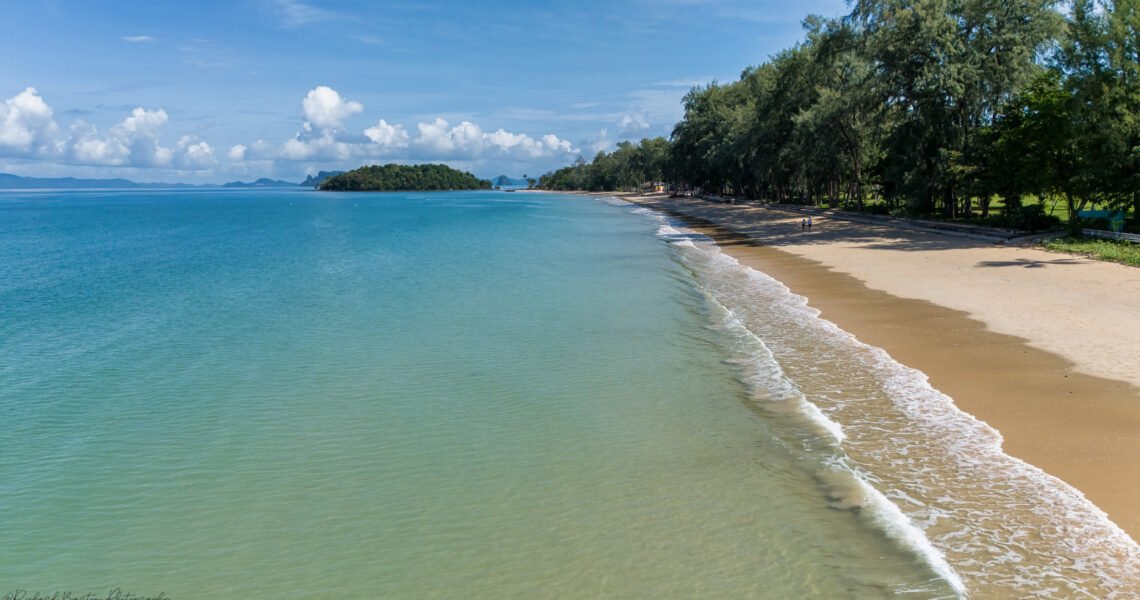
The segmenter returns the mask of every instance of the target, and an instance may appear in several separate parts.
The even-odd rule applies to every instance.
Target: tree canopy
[[[367,166],[327,178],[320,184],[319,189],[325,191],[422,191],[491,189],[491,181],[481,180],[470,173],[456,170],[441,164],[402,165],[388,164]]]
[[[805,36],[799,43],[744,71],[737,81],[695,87],[683,98],[684,115],[669,138],[619,144],[615,150],[543,176],[539,185],[552,189],[623,189],[659,179],[687,188],[783,202],[842,203],[862,211],[866,199],[877,199],[890,210],[958,217],[980,210],[983,217],[998,198],[1008,213],[1019,211],[1024,197],[1063,198],[1072,214],[1089,204],[1138,212],[1140,208],[1140,0],[1071,0],[1063,13],[1054,0],[853,0],[850,13],[834,20],[810,15],[804,22]]]
[[[669,142],[663,138],[644,139],[637,145],[627,141],[620,142],[612,153],[599,152],[590,163],[579,157],[574,165],[543,175],[537,183],[541,188],[555,190],[573,190],[606,191],[636,188],[646,182],[664,181],[669,153]]]

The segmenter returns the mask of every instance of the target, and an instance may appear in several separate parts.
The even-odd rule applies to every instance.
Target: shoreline
[[[1140,370],[1128,366],[1140,364],[1140,319],[1121,320],[1133,306],[1140,315],[1140,270],[1113,264],[1062,257],[1039,250],[1001,246],[927,232],[817,218],[811,233],[800,232],[799,214],[747,205],[717,205],[688,198],[617,196],[680,218],[714,239],[727,255],[780,281],[829,320],[866,343],[883,349],[899,362],[926,373],[932,386],[951,397],[960,409],[988,423],[1004,436],[1003,451],[1039,468],[1076,488],[1135,540],[1140,540],[1140,483],[1134,475],[1140,457]],[[1069,345],[1056,331],[1079,337],[1085,329],[1108,326],[1116,341],[1095,355],[1088,354],[1089,342]],[[1079,315],[1066,322],[1052,312],[1069,307],[1076,292],[1088,295]],[[996,311],[967,310],[980,302],[1014,306]],[[1000,274],[1007,270],[1032,271],[1032,280]],[[1110,310],[1087,315],[1098,299],[1108,303]],[[1072,275],[1077,267],[1087,271],[1080,278]],[[1056,309],[1041,315],[1040,305]],[[1041,326],[1042,319],[1052,319],[1049,327]]]

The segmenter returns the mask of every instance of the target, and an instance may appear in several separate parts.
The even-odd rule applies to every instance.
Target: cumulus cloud
[[[298,133],[292,138],[277,146],[260,140],[248,146],[240,145],[231,148],[227,156],[234,162],[249,160],[331,161],[392,159],[396,160],[475,161],[497,159],[520,162],[543,158],[570,159],[578,153],[571,143],[552,134],[537,138],[500,129],[487,133],[477,124],[467,121],[453,125],[443,118],[418,123],[411,132],[401,124],[394,124],[382,119],[358,134],[343,132],[343,119],[364,110],[359,103],[345,100],[337,91],[325,86],[318,86],[308,92],[302,103],[304,120]]]
[[[279,157],[288,160],[300,161],[309,160],[346,160],[354,155],[354,145],[337,139],[334,130],[323,130],[319,136],[298,135],[296,138],[289,140],[282,146]]]
[[[326,129],[338,129],[342,127],[342,120],[363,110],[363,106],[357,102],[344,100],[337,91],[325,86],[318,86],[308,92],[302,103],[303,111],[308,125]]]
[[[207,143],[192,136],[182,136],[175,147],[173,165],[177,168],[185,170],[203,170],[211,168],[217,164],[212,147]]]
[[[620,135],[624,137],[634,137],[649,129],[650,125],[645,115],[639,112],[627,113],[623,115],[619,123],[620,129]]]
[[[168,166],[172,163],[173,151],[158,144],[158,131],[168,120],[168,114],[162,109],[150,111],[140,107],[134,109],[130,115],[110,130],[110,138],[120,142],[129,149],[128,160],[131,165],[157,167]]]
[[[28,87],[22,92],[4,102],[0,107],[0,148],[16,153],[25,152],[43,151],[42,146],[50,143],[57,134],[59,129],[53,118],[53,110],[38,94],[34,87]]]
[[[495,132],[487,135],[486,138],[490,146],[500,153],[511,155],[514,159],[531,159],[573,154],[575,152],[570,142],[559,138],[552,134],[547,134],[538,139],[534,139],[524,134],[513,134],[500,129]]]
[[[445,120],[437,117],[432,123],[421,123],[417,125],[418,135],[412,143],[423,155],[437,157],[443,159],[472,159],[477,157],[482,153],[484,146],[484,135],[481,129],[475,124],[465,121],[453,127]]]
[[[500,129],[488,134],[477,125],[466,120],[452,127],[445,119],[437,118],[432,122],[417,124],[418,136],[411,142],[419,157],[434,159],[457,160],[473,160],[496,157],[520,160],[555,157],[576,153],[570,143],[552,134],[548,134],[536,139],[524,134],[511,133]]]
[[[404,148],[408,146],[409,135],[402,125],[390,125],[384,119],[380,119],[376,125],[364,131],[364,135],[372,142],[384,148]]]
[[[130,151],[129,147],[125,145],[116,137],[101,135],[95,127],[83,122],[76,122],[71,129],[71,136],[67,144],[71,160],[81,164],[104,165],[114,166],[126,164]]]
[[[184,135],[172,149],[159,144],[159,132],[169,119],[164,109],[151,110],[136,108],[125,118],[104,132],[84,121],[75,121],[64,134],[53,118],[53,110],[38,94],[35,88],[29,88],[0,104],[0,154],[82,165],[103,166],[170,167],[186,170],[201,170],[210,168],[217,163],[209,143]]]

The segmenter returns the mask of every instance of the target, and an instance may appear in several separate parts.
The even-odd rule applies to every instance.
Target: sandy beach
[[[1028,248],[930,232],[816,216],[811,232],[801,231],[800,214],[761,206],[716,204],[694,199],[629,197],[633,201],[691,219],[737,259],[781,281],[830,320],[868,344],[881,347],[902,363],[927,373],[933,386],[952,397],[957,405],[1002,432],[1005,451],[1038,467],[1078,488],[1136,540],[1140,534],[1140,370],[1140,269]]]

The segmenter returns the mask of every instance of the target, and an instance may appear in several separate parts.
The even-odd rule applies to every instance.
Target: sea
[[[820,318],[807,299],[725,254],[708,238],[665,215],[609,198],[520,192],[338,193],[283,189],[10,191],[0,193],[0,594],[5,600],[40,597],[253,598],[1140,598],[1140,548],[1074,488],[1002,452],[999,432],[959,410],[922,375]]]

